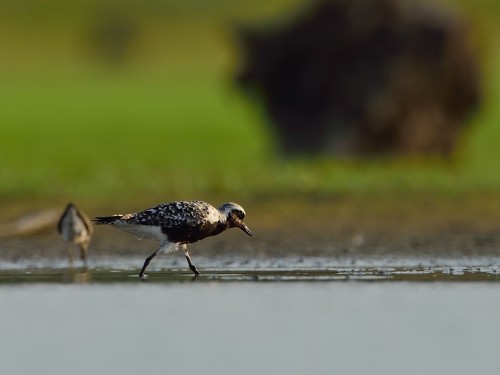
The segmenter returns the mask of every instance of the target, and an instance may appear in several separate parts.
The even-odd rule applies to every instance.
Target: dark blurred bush
[[[137,16],[131,13],[131,10],[124,6],[113,2],[109,2],[95,10],[93,20],[91,24],[89,36],[92,55],[113,67],[117,67],[123,65],[129,56],[132,43],[139,33],[139,29]]]
[[[468,31],[464,22],[453,13],[433,5],[399,0],[330,0],[322,2],[285,25],[252,29],[241,29],[240,34],[244,58],[238,81],[263,105],[276,129],[277,138],[286,154],[329,153],[337,155],[409,154],[430,154],[447,155],[451,153],[469,113],[479,104],[479,84],[478,65],[470,47]]]

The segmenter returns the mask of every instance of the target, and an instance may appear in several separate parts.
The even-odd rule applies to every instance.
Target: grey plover
[[[230,202],[222,204],[218,209],[203,201],[194,200],[192,201],[179,201],[164,203],[137,213],[104,217],[97,217],[93,220],[98,224],[108,224],[134,235],[140,239],[145,238],[155,239],[161,242],[160,247],[147,257],[138,277],[143,278],[146,268],[150,262],[158,253],[163,252],[167,253],[182,249],[192,272],[196,275],[201,274],[192,262],[186,244],[196,242],[207,237],[216,235],[229,228],[236,227],[241,229],[251,237],[252,233],[243,221],[246,214],[244,210],[240,205]]]
[[[73,204],[69,203],[66,207],[58,223],[58,230],[61,235],[68,244],[67,249],[70,266],[72,266],[73,260],[73,254],[70,245],[75,244],[79,246],[80,250],[80,257],[85,267],[87,266],[87,252],[93,231],[93,226],[89,218]]]

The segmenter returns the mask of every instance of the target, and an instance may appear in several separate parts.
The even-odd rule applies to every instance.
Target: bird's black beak
[[[244,231],[247,235],[252,236],[252,232],[250,230],[246,225],[245,223],[241,222],[240,222],[238,226],[240,229]]]

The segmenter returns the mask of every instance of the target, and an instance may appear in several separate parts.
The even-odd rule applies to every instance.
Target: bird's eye
[[[243,212],[241,211],[234,211],[235,214],[239,219],[243,219],[245,216]]]

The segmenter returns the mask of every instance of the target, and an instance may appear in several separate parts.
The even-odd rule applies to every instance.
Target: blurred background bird
[[[67,243],[67,250],[70,268],[73,264],[73,252],[72,254],[71,244],[79,245],[80,250],[80,257],[85,268],[87,267],[87,252],[91,239],[93,231],[93,226],[88,217],[73,204],[69,203],[66,207],[58,223],[58,231]]]

